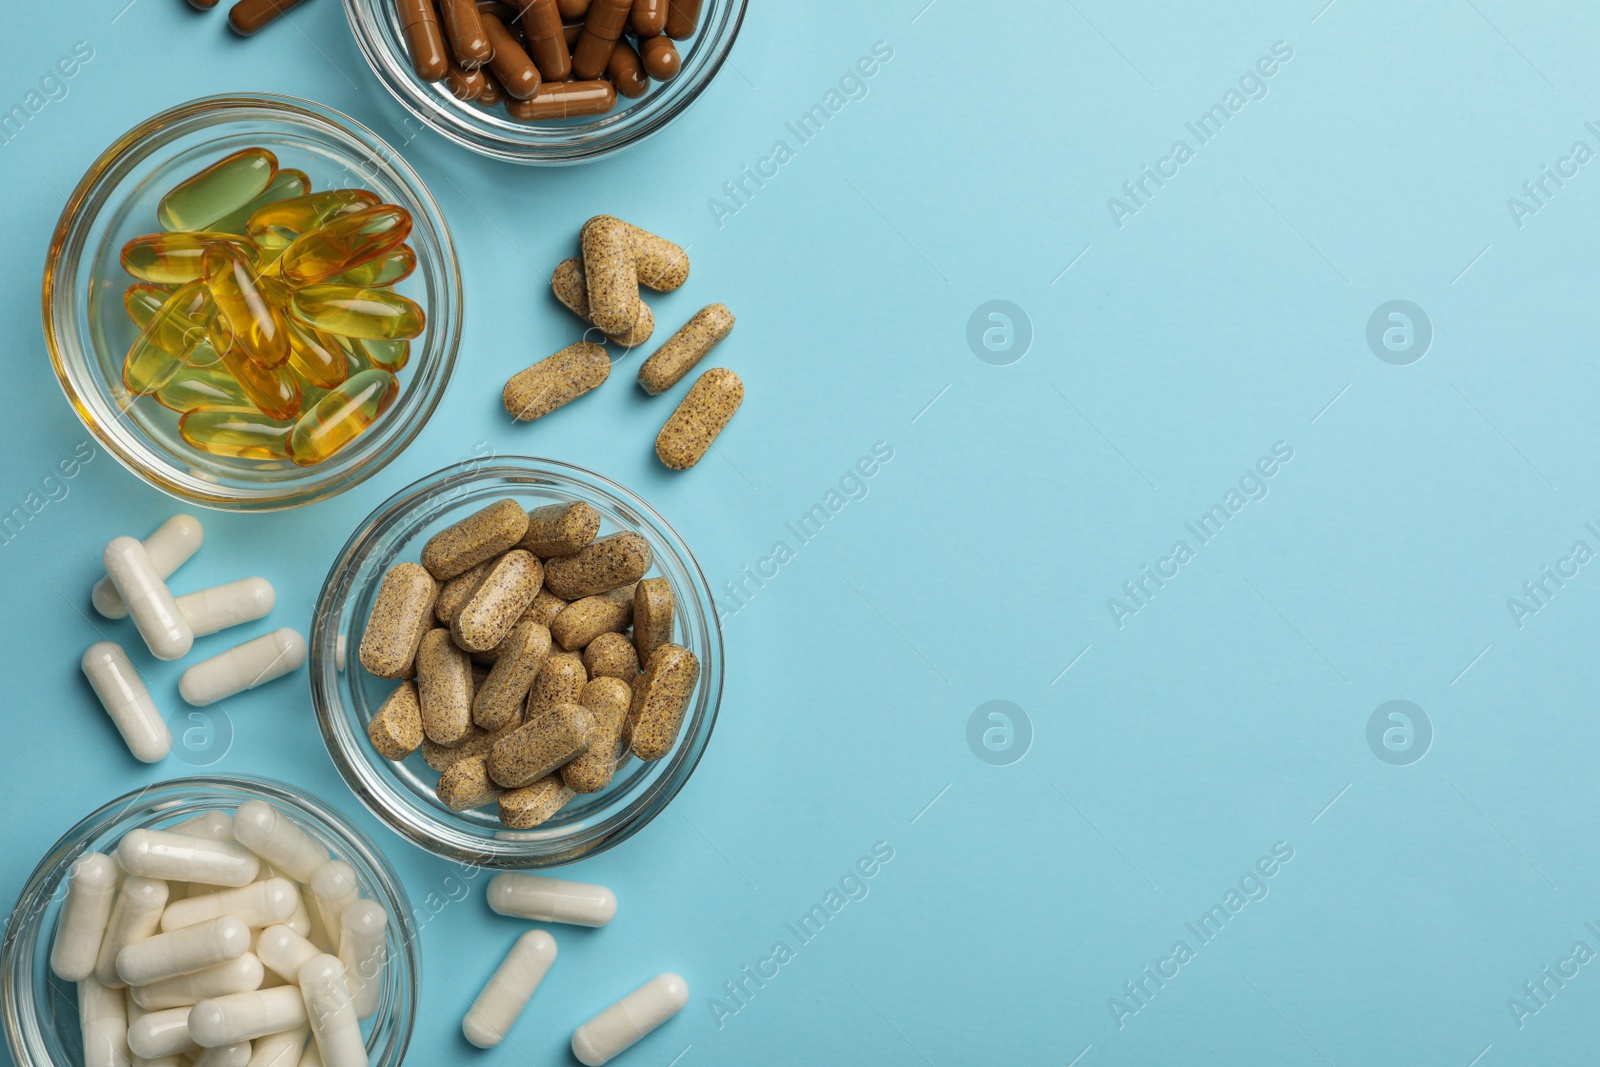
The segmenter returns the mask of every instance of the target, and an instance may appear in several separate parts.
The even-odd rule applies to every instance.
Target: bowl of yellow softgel
[[[455,250],[438,206],[414,171],[374,133],[336,111],[305,100],[270,96],[215,96],[193,101],[149,118],[113,143],[95,162],[69,198],[52,238],[43,283],[44,333],[57,377],[79,417],[110,454],[157,488],[193,504],[221,509],[266,510],[298,506],[341,492],[381,469],[415,437],[437,406],[454,366],[461,320],[460,280]]]

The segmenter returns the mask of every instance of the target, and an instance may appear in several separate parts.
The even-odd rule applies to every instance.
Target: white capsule
[[[56,976],[68,981],[78,981],[88,977],[94,972],[113,906],[119,874],[116,862],[103,853],[89,852],[79,857],[70,867],[67,876],[67,892],[60,912],[51,953],[51,969]]]
[[[287,925],[280,924],[266,927],[257,937],[255,953],[267,968],[288,982],[293,983],[298,981],[299,970],[307,961],[322,953],[317,946]]]
[[[302,1054],[297,1067],[324,1067],[320,1051],[314,1039],[308,1042]]]
[[[375,900],[357,899],[346,906],[340,918],[339,957],[345,968],[358,1018],[366,1019],[377,1011],[382,989],[383,972],[387,954],[387,936],[388,914]]]
[[[308,1025],[262,1037],[255,1041],[248,1067],[297,1067],[309,1034]]]
[[[204,883],[208,885],[236,887],[246,885],[253,881],[260,867],[260,860],[252,851],[237,844],[170,832],[135,829],[124,835],[117,849],[117,860],[128,873],[146,877]]]
[[[314,928],[310,910],[305,901],[303,890],[300,895],[301,899],[295,913],[285,924],[302,937],[315,940],[317,932]],[[320,946],[318,951],[329,951],[328,946]]]
[[[252,1043],[248,1041],[234,1043],[205,1049],[202,1053],[193,1059],[191,1067],[247,1067],[252,1057]]]
[[[187,1023],[190,1007],[178,1007],[144,1014],[128,1027],[128,1044],[133,1056],[143,1059],[157,1059],[194,1051],[199,1047],[191,1038]]]
[[[167,832],[185,834],[214,841],[231,843],[235,841],[232,830],[232,820],[227,812],[213,809],[174,825],[166,828]]]
[[[499,914],[542,921],[598,927],[608,924],[617,914],[617,901],[612,891],[603,886],[515,872],[501,872],[490,880],[486,894],[490,908]]]
[[[535,929],[521,935],[474,1002],[463,1022],[463,1033],[467,1040],[479,1048],[490,1048],[501,1042],[551,967],[557,955],[556,941],[546,931]]]
[[[82,656],[80,666],[130,751],[140,761],[150,763],[163,759],[171,750],[171,734],[148,690],[122,647],[114,642],[102,641],[91,645]]]
[[[273,680],[299,668],[306,659],[306,645],[303,637],[293,629],[284,628],[246,642],[188,668],[180,677],[179,688],[183,699],[194,706],[205,706]]]
[[[126,1002],[121,991],[107,988],[92,975],[77,981],[79,1017],[85,1067],[128,1067],[131,1058],[127,1043],[128,1024]]]
[[[250,927],[262,927],[284,922],[292,916],[298,904],[299,894],[294,884],[285,878],[274,877],[241,887],[189,897],[167,907],[160,920],[162,931],[170,931],[224,915],[234,915]]]
[[[132,1000],[143,1010],[156,1010],[192,1006],[202,1000],[260,988],[265,977],[263,963],[255,953],[246,952],[237,958],[204,969],[131,988]]]
[[[249,950],[251,941],[248,927],[235,916],[223,916],[199,924],[160,934],[126,946],[117,956],[117,971],[122,980],[133,986],[146,985],[169,978],[206,969],[239,957]]]
[[[169,895],[168,884],[163,880],[131,876],[123,880],[110,916],[97,958],[95,976],[106,988],[121,989],[125,984],[116,973],[116,956],[128,944],[150,937],[157,932]]]
[[[296,1028],[307,1023],[306,1005],[297,988],[287,985],[281,987],[231,994],[201,1001],[192,1008],[188,1022],[192,1039],[203,1047],[212,1048]]]
[[[234,834],[239,843],[298,882],[310,882],[318,868],[329,860],[328,850],[273,806],[263,800],[250,800],[239,806],[233,817]]]
[[[327,1067],[367,1067],[367,1052],[342,963],[333,955],[321,954],[306,962],[299,973],[299,986],[321,1061]]]
[[[346,907],[360,897],[360,884],[354,868],[342,860],[329,860],[318,867],[310,881],[309,886],[317,911],[317,916],[333,944],[333,951],[337,954],[341,917]]]
[[[183,595],[176,600],[179,609],[196,637],[209,635],[240,624],[265,617],[275,607],[275,589],[265,578],[251,577]]]
[[[143,541],[144,548],[156,572],[163,581],[170,576],[200,548],[204,538],[203,528],[198,520],[188,515],[180,514],[171,517]],[[103,616],[110,619],[119,619],[128,615],[128,608],[109,577],[101,578],[93,588],[91,598],[94,607]]]
[[[193,633],[179,611],[174,597],[154,568],[142,544],[132,537],[118,536],[108,543],[103,554],[105,569],[128,607],[136,627],[153,655],[161,660],[175,660],[188,653],[193,643]]]
[[[689,994],[686,981],[679,975],[669,972],[658,976],[598,1014],[575,1030],[571,1044],[574,1056],[588,1067],[598,1067],[623,1052],[680,1011],[687,1003]]]

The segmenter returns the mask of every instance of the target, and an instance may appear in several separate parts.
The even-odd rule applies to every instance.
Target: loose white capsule
[[[490,880],[486,895],[490,908],[499,914],[548,922],[556,922],[601,928],[616,916],[617,902],[612,890],[603,886],[515,872],[501,872]]]
[[[128,1027],[128,1046],[135,1057],[148,1060],[177,1055],[197,1050],[198,1046],[191,1038],[187,1023],[190,1007],[178,1007],[159,1011],[153,1011],[141,1016]]]
[[[310,882],[318,868],[329,860],[328,850],[269,803],[259,800],[250,800],[239,806],[233,817],[233,830],[239,843],[298,882]]]
[[[193,633],[179,611],[175,599],[153,566],[142,544],[132,537],[118,536],[108,543],[103,554],[103,561],[108,575],[125,602],[140,634],[155,657],[164,660],[175,660],[188,653],[193,643]]]
[[[171,750],[171,734],[151,696],[123,648],[114,642],[104,641],[90,646],[83,655],[80,666],[133,756],[143,762],[152,763],[163,759]]]
[[[551,967],[557,955],[556,941],[546,931],[535,929],[521,935],[474,1002],[463,1022],[463,1032],[468,1041],[480,1048],[490,1048],[501,1042]]]
[[[246,642],[186,669],[180,678],[179,689],[185,701],[196,706],[205,706],[273,680],[299,668],[306,659],[306,645],[303,637],[293,629],[284,628]]]
[[[116,973],[116,956],[128,944],[153,936],[157,932],[169,895],[168,884],[163,880],[131,876],[123,880],[110,915],[97,958],[95,976],[100,983],[110,989],[121,989],[125,984]]]
[[[163,581],[170,576],[200,548],[204,538],[203,528],[198,520],[188,515],[180,514],[171,517],[143,541],[144,548],[156,572]],[[91,598],[94,607],[103,616],[110,619],[119,619],[128,615],[128,608],[109,577],[101,578],[93,588]]]
[[[119,873],[116,862],[102,853],[90,852],[79,857],[68,870],[66,896],[61,909],[51,954],[51,969],[55,975],[67,981],[78,981],[88,977],[94,972],[113,906]]]
[[[185,834],[210,840],[231,843],[235,841],[232,830],[232,820],[226,811],[211,810],[167,828],[167,832]]]
[[[176,602],[181,613],[196,637],[209,635],[230,627],[265,617],[275,606],[275,589],[265,578],[251,577],[187,594],[177,598]]]
[[[669,972],[658,976],[598,1014],[575,1030],[571,1044],[575,1057],[588,1067],[599,1067],[630,1047],[679,1012],[686,1005],[689,993],[686,981],[679,975]]]
[[[267,989],[237,993],[201,1001],[192,1008],[188,1021],[191,1038],[202,1047],[213,1048],[296,1028],[307,1023],[306,1003],[294,986],[287,985]]]
[[[252,1044],[248,1040],[206,1049],[200,1055],[194,1058],[192,1067],[246,1067],[252,1058]]]
[[[251,940],[248,927],[235,916],[224,916],[201,923],[154,936],[127,946],[117,956],[117,972],[128,985],[139,986],[206,969],[239,957],[249,950]]]
[[[136,829],[125,834],[117,848],[117,860],[128,873],[144,877],[204,883],[210,885],[237,887],[246,885],[255,879],[260,867],[260,860],[256,854],[238,844],[171,832]]]
[[[170,1008],[191,1006],[203,1000],[235,993],[251,991],[260,988],[265,976],[264,964],[255,953],[246,952],[237,958],[205,969],[132,988],[131,995],[135,1004],[146,1010],[162,1010]]]
[[[77,989],[80,1025],[85,1067],[128,1067],[130,1054],[127,1043],[128,1025],[125,1000],[121,991],[107,988],[91,975],[78,981]]]
[[[257,938],[255,953],[266,967],[286,981],[292,983],[297,982],[300,969],[308,960],[322,953],[320,949],[306,938],[288,926],[280,924],[267,927],[261,931]]]
[[[300,990],[322,1064],[326,1067],[367,1067],[367,1053],[343,967],[336,957],[322,953],[304,964],[299,974]]]
[[[345,968],[358,1018],[365,1019],[376,1013],[381,993],[383,972],[387,951],[387,936],[388,914],[382,906],[373,900],[358,899],[345,906],[340,918],[339,957]]]
[[[186,898],[167,907],[160,920],[162,931],[171,931],[225,915],[234,915],[250,927],[263,927],[284,922],[293,915],[299,901],[298,891],[294,884],[285,878],[274,877],[241,887]]]
[[[297,1067],[309,1034],[309,1026],[302,1026],[296,1029],[265,1036],[255,1041],[248,1067]]]
[[[323,927],[336,950],[339,944],[341,918],[346,907],[360,897],[360,884],[354,868],[342,860],[329,860],[317,868],[309,882],[310,889]]]

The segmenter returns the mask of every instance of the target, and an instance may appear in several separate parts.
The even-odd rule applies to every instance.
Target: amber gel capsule
[[[209,315],[215,313],[204,283],[199,281],[185,284],[169,295],[142,327],[141,338],[155,344],[180,361],[189,363],[199,345],[205,341]]]
[[[397,0],[396,5],[398,15],[415,71],[424,82],[436,82],[444,78],[449,68],[444,41],[433,0]]]
[[[613,50],[624,29],[632,7],[632,0],[593,0],[589,8],[582,33],[573,52],[572,76],[579,81],[597,78],[604,72]]]
[[[414,301],[384,289],[364,288],[327,283],[306,286],[295,291],[292,304],[293,313],[304,323],[344,336],[359,338],[384,339],[411,338],[421,333],[425,326],[425,313]]]
[[[278,164],[273,153],[263,148],[248,148],[227,156],[177,185],[162,198],[157,209],[158,220],[167,231],[205,231],[213,223],[243,206],[265,191],[277,174]]]
[[[487,36],[475,0],[441,0],[440,7],[444,28],[457,64],[464,70],[474,70],[487,64],[493,55],[493,47]]]
[[[120,256],[121,264],[128,273],[144,281],[162,284],[179,284],[203,278],[202,258],[206,249],[214,244],[222,243],[240,252],[252,263],[258,262],[259,255],[253,245],[234,234],[204,231],[198,232],[148,234],[130,240],[123,248]]]
[[[263,192],[243,206],[217,220],[210,225],[213,230],[233,234],[243,234],[249,217],[257,210],[269,204],[310,193],[312,187],[310,179],[303,171],[292,168],[281,168]]]
[[[219,316],[211,324],[210,343],[220,354],[219,363],[234,379],[257,410],[276,419],[291,419],[298,415],[301,405],[300,388],[290,367],[266,368],[251,359],[237,346]]]
[[[547,83],[534,98],[526,101],[510,99],[505,103],[508,115],[520,121],[538,121],[604,114],[615,107],[617,92],[610,82],[602,80]]]
[[[518,17],[533,59],[545,81],[561,82],[571,74],[571,57],[565,36],[561,13],[556,0],[515,0],[515,5],[520,9]]]
[[[207,248],[202,258],[205,281],[218,308],[218,317],[225,320],[235,344],[250,358],[264,367],[275,368],[287,361],[290,351],[287,330],[282,312],[267,297],[259,283],[255,266],[231,245],[218,243]]]
[[[380,206],[381,200],[370,191],[357,189],[337,189],[313,193],[265,205],[252,213],[245,225],[246,235],[262,249],[271,252],[281,251],[302,234],[315,229],[340,216]]]
[[[408,277],[414,272],[417,263],[414,251],[407,245],[402,245],[380,257],[343,272],[331,279],[341,284],[360,286],[384,286],[394,284]]]
[[[265,460],[290,459],[289,437],[294,423],[274,419],[258,412],[224,411],[201,411],[190,411],[179,419],[179,431],[185,442],[202,451],[219,456]]]
[[[278,274],[288,285],[299,286],[328,280],[346,271],[383,256],[404,242],[412,230],[412,218],[405,209],[396,205],[385,205],[342,216],[303,234],[285,249],[278,262]]]
[[[175,376],[153,394],[156,400],[165,407],[181,413],[196,410],[248,411],[253,412],[257,410],[232,375],[219,366],[180,368]]]
[[[370,370],[359,373],[326,395],[300,417],[294,425],[290,440],[290,449],[295,463],[304,466],[313,465],[329,458],[372,425],[392,403],[400,390],[394,376],[385,371]]]
[[[290,344],[289,366],[308,383],[322,389],[332,389],[343,383],[350,376],[350,363],[338,341],[319,329],[285,318]]]

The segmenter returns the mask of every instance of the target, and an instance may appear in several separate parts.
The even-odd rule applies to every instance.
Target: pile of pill
[[[611,216],[596,216],[583,225],[580,238],[581,257],[563,260],[551,275],[552,290],[563,305],[614,343],[630,349],[646,343],[654,332],[654,314],[640,296],[640,285],[659,292],[675,291],[687,281],[690,265],[685,250],[671,241]],[[706,371],[689,390],[657,436],[654,450],[662,463],[673,470],[687,469],[701,460],[743,402],[744,386],[737,374],[723,367]],[[507,412],[520,422],[536,419],[599,387],[609,376],[611,362],[603,345],[585,340],[567,347],[510,378],[501,397]],[[652,397],[668,391],[732,331],[736,319],[726,306],[717,302],[702,309],[642,363],[637,378],[640,387]]]
[[[699,677],[700,664],[691,650],[673,642],[675,601],[667,579],[647,576],[654,558],[645,538],[628,530],[599,537],[600,515],[587,502],[555,503],[530,511],[505,498],[436,533],[423,547],[419,563],[401,561],[384,573],[358,646],[360,663],[370,675],[399,682],[368,723],[368,736],[380,755],[401,761],[420,749],[427,764],[441,773],[436,796],[453,812],[497,804],[500,822],[519,831],[541,825],[577,794],[603,790],[630,754],[648,762],[666,757],[674,745]]]
[[[376,1014],[384,985],[389,915],[378,902],[363,897],[358,872],[272,804],[250,799],[232,812],[214,809],[163,829],[134,829],[123,835],[112,853],[86,852],[70,866],[50,959],[52,973],[76,984],[86,1067],[204,1065],[208,1067],[364,1067],[369,1062],[360,1022]]]
[[[507,115],[524,122],[606,114],[616,106],[618,95],[634,99],[648,93],[652,80],[666,82],[678,74],[683,64],[675,43],[695,35],[703,0],[395,0],[398,16],[416,74],[425,82],[442,82],[454,98],[488,107],[504,105]]]
[[[410,212],[364,189],[344,188],[314,192],[304,171],[280,167],[273,152],[260,147],[236,151],[178,184],[161,199],[156,214],[163,231],[132,238],[121,250],[121,265],[135,280],[124,293],[124,308],[139,331],[125,358],[120,377],[131,399],[147,396],[180,415],[177,431],[190,446],[217,455],[310,466],[325,461],[366,431],[396,399],[412,341],[425,329],[424,309],[392,288],[416,269]]]
[[[465,1038],[478,1048],[490,1048],[501,1042],[554,963],[558,949],[554,937],[543,929],[522,933],[472,1005],[462,1024]],[[579,1062],[592,1067],[608,1062],[682,1010],[688,999],[688,985],[681,976],[668,972],[654,978],[578,1027],[572,1036],[571,1049]],[[492,877],[487,890],[488,904],[497,914],[545,922],[600,927],[609,923],[618,911],[615,895],[605,887],[528,874],[504,872]]]
[[[262,577],[247,578],[175,597],[165,581],[200,548],[205,532],[197,519],[182,514],[171,517],[143,542],[128,536],[114,537],[102,554],[106,575],[95,585],[90,598],[97,611],[108,620],[130,617],[153,657],[176,661],[190,651],[195,638],[267,616],[276,603],[273,586]],[[171,734],[157,706],[122,646],[109,640],[91,645],[82,656],[81,668],[133,755],[143,762],[158,762],[171,751]],[[191,705],[206,706],[294,671],[305,661],[306,643],[297,630],[283,628],[231,648],[186,669],[179,682],[180,694]]]

